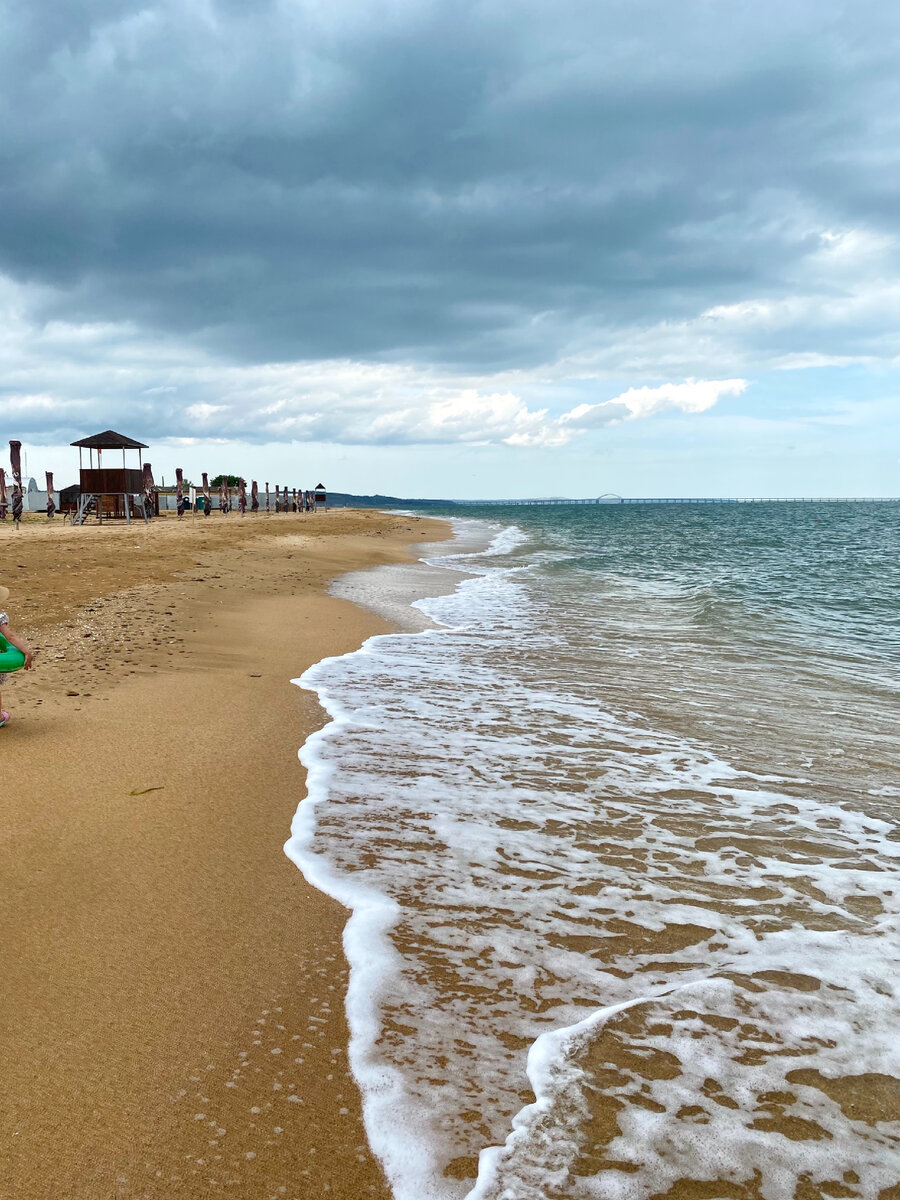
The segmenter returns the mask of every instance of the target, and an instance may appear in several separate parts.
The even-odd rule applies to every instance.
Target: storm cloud
[[[821,3],[738,5],[663,0],[459,3],[412,0],[381,6],[270,2],[1,3],[0,264],[6,370],[0,385],[0,411],[28,435],[47,439],[103,422],[125,402],[145,434],[203,436],[319,436],[334,440],[493,440],[552,445],[603,419],[575,419],[553,391],[562,381],[583,380],[589,408],[615,401],[622,385],[660,387],[833,362],[892,362],[900,352],[896,175],[900,89],[896,67],[900,21],[890,5]]]

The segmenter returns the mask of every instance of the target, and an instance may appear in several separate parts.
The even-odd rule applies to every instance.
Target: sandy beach
[[[0,734],[3,771],[0,883],[4,969],[0,978],[4,1074],[0,1128],[0,1195],[31,1200],[196,1197],[225,1193],[247,1198],[388,1196],[382,1173],[367,1148],[357,1090],[347,1068],[343,993],[347,972],[340,944],[345,910],[308,886],[281,850],[305,785],[296,750],[325,717],[312,696],[289,683],[315,660],[349,650],[387,626],[375,616],[324,593],[329,580],[348,570],[415,557],[415,544],[447,536],[443,522],[338,510],[323,516],[223,517],[77,528],[30,520],[20,532],[0,525],[0,581],[11,588],[11,621],[37,650],[34,671],[3,682],[3,698],[14,719]]]

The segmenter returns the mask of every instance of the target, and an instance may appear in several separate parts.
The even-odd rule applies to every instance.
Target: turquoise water
[[[367,1128],[399,1200],[650,1200],[720,1196],[792,1200],[832,1195],[871,1198],[900,1181],[900,839],[896,830],[900,797],[900,510],[891,504],[466,508],[462,530],[485,529],[494,540],[487,553],[442,552],[433,562],[466,573],[457,590],[419,604],[436,624],[429,633],[375,638],[361,652],[316,665],[306,676],[336,720],[305,747],[311,793],[292,853],[298,864],[355,911],[347,932],[353,1065],[363,1089]]]
[[[739,636],[743,618],[779,621],[779,632],[814,634],[898,664],[900,653],[900,505],[855,503],[793,504],[753,504],[551,506],[465,508],[465,516],[519,526],[548,553],[548,572],[581,571],[598,578],[624,576],[636,583],[658,584],[678,590],[678,600],[697,607],[696,616],[713,615],[708,605],[724,606],[717,614]]]

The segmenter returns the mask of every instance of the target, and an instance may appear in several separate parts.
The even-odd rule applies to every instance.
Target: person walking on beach
[[[33,651],[29,645],[12,631],[10,627],[8,613],[3,609],[10,595],[8,587],[0,586],[0,637],[20,651],[25,656],[24,669],[28,670],[32,668]],[[10,713],[2,709],[2,695],[0,695],[0,728],[10,721]],[[0,672],[0,682],[4,676]],[[6,647],[0,645],[0,651]]]

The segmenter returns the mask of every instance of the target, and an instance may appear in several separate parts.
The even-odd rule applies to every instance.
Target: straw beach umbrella
[[[21,469],[21,441],[10,440],[10,462],[14,483],[12,507],[13,519],[17,526],[21,521],[23,509],[23,495]]]
[[[7,516],[8,501],[6,483],[6,476],[5,469],[0,468],[0,520],[5,521]]]
[[[52,519],[56,512],[56,506],[53,497],[53,471],[46,471],[47,501],[47,515],[48,519]]]
[[[241,516],[245,514],[247,506],[246,481],[242,478],[240,478],[239,485],[238,506]]]
[[[251,511],[255,514],[257,513],[259,508],[258,487],[257,481],[253,480],[251,484]]]
[[[211,510],[211,499],[208,476],[208,472],[202,472],[202,486],[204,498],[204,516],[209,517]]]
[[[183,488],[183,469],[179,467],[176,470],[176,507],[177,515],[180,520],[184,516],[185,506]]]

